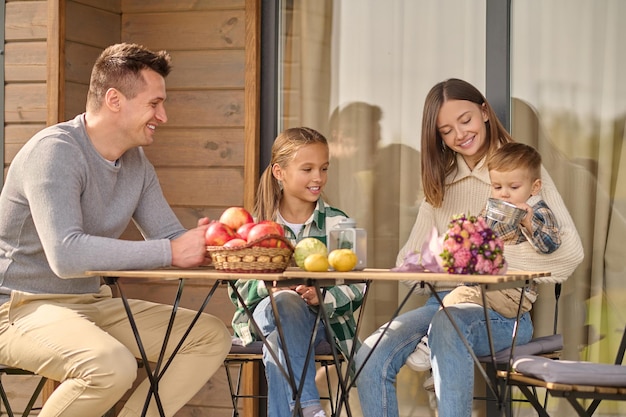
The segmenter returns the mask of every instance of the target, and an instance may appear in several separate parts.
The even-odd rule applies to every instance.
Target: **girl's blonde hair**
[[[487,156],[504,143],[513,142],[512,138],[500,122],[495,112],[486,99],[474,86],[463,80],[451,78],[435,85],[428,94],[425,100],[423,115],[421,144],[422,174],[422,185],[424,190],[426,201],[434,207],[440,207],[444,199],[445,191],[445,178],[457,169],[456,154],[445,145],[437,127],[437,118],[442,105],[449,100],[461,100],[470,101],[482,107],[487,115],[486,130]]]
[[[282,197],[282,189],[278,180],[273,176],[272,167],[277,164],[284,169],[292,161],[295,156],[297,151],[303,146],[316,143],[320,143],[328,147],[327,139],[320,133],[313,129],[305,127],[299,127],[288,129],[279,134],[272,145],[272,153],[270,163],[261,176],[258,187],[255,206],[253,215],[259,220],[276,220],[279,204]]]

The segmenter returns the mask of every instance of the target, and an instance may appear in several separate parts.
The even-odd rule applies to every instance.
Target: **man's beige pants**
[[[0,306],[0,363],[28,370],[61,383],[45,403],[38,417],[100,417],[116,403],[131,386],[137,375],[137,361],[140,354],[121,299],[112,297],[110,287],[102,286],[98,294],[63,295],[55,294],[34,294],[14,292],[10,301]],[[231,337],[223,322],[214,316],[202,314],[159,383],[159,393],[166,416],[173,416],[209,379],[221,365],[231,346]],[[157,361],[173,307],[139,300],[129,301],[149,361]],[[165,355],[166,359],[178,343],[196,312],[179,308]],[[139,416],[144,406],[150,382],[146,379],[138,386],[125,405],[119,416]],[[146,416],[159,416],[153,399]]]

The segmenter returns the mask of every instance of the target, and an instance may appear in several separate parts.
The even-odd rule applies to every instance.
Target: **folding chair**
[[[7,375],[35,375],[32,372],[0,364],[0,397],[6,413],[10,417],[14,417],[14,412],[11,406],[6,392],[2,383],[2,376]],[[26,406],[21,415],[23,417],[29,416],[47,380],[45,377],[40,377],[39,382],[32,393]],[[0,414],[2,414],[2,410],[0,410]]]
[[[38,382],[30,397],[28,402],[22,412],[21,417],[27,417],[30,415],[31,411],[38,410],[34,405],[41,394],[48,380],[48,378],[35,374],[29,371],[0,364],[0,416],[5,413],[9,417],[15,417],[16,413],[11,406],[10,401],[2,383],[2,376],[23,375],[35,376],[39,378]],[[111,417],[115,415],[115,407],[113,407],[101,417]],[[142,367],[143,363],[138,359],[138,367]],[[58,383],[55,382],[55,388]],[[2,405],[5,410],[2,410]]]
[[[508,385],[517,386],[530,402],[541,417],[549,417],[547,410],[538,400],[535,388],[544,388],[547,395],[565,398],[581,417],[589,417],[593,415],[601,401],[606,400],[626,401],[626,369],[622,365],[626,348],[626,327],[625,327],[614,364],[604,364],[585,361],[553,361],[536,355],[520,356],[514,362],[512,372],[498,371],[498,377],[504,380]],[[582,402],[588,399],[593,400],[585,409]]]
[[[237,338],[233,338],[233,343],[231,349],[224,362],[225,369],[230,391],[233,408],[232,417],[239,417],[239,399],[249,398],[259,400],[259,415],[265,415],[267,396],[267,389],[263,369],[263,355],[262,350],[263,344],[261,341],[257,341],[247,346],[242,346]],[[259,390],[258,394],[253,394],[241,393],[243,370],[243,366],[247,363],[252,363],[260,368],[259,386]],[[326,369],[326,381],[328,388],[328,393],[332,392],[331,382],[328,371],[330,365],[334,364],[330,343],[323,341],[315,348],[315,361]],[[335,407],[336,405],[332,395],[320,396],[321,400],[329,401],[331,410],[331,416],[336,416]],[[231,376],[231,367],[236,367],[236,377]]]
[[[563,340],[562,335],[557,333],[558,313],[559,301],[562,287],[562,283],[556,283],[554,291],[555,299],[555,307],[553,321],[553,334],[551,335],[533,338],[529,343],[522,345],[516,345],[514,351],[515,357],[522,355],[540,355],[545,358],[554,359],[559,359],[563,348]],[[479,361],[486,366],[486,371],[494,386],[499,383],[497,372],[506,370],[509,364],[510,354],[510,349],[506,349],[496,353],[496,366],[495,370],[490,356],[479,357]],[[475,400],[483,400],[487,401],[486,412],[487,417],[493,417],[502,415],[502,411],[497,403],[496,399],[488,389],[486,397],[474,397]],[[525,400],[513,400],[510,396],[504,405],[504,415],[508,416],[512,416],[512,403],[515,401],[527,401]],[[546,396],[544,405],[547,406],[547,398]]]

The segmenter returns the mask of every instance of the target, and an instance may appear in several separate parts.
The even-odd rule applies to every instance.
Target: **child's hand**
[[[308,305],[318,305],[319,301],[315,287],[311,286],[298,285],[295,290]]]

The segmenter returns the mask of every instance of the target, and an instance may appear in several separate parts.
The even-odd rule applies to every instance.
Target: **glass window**
[[[279,130],[297,126],[308,126],[322,132],[331,144],[331,164],[325,194],[329,203],[343,210],[357,221],[357,225],[366,229],[368,234],[368,267],[394,267],[399,249],[406,240],[416,217],[422,197],[420,183],[420,133],[423,101],[429,89],[443,79],[453,77],[466,79],[485,91],[485,0],[392,0],[292,0],[283,2],[280,9]],[[367,335],[387,320],[397,307],[399,294],[404,286],[377,283],[370,295],[362,334]],[[430,408],[429,394],[421,388],[427,374],[404,369],[398,377],[398,401],[410,415],[425,415]],[[354,402],[358,404],[358,397],[353,395]]]
[[[517,0],[512,3],[511,63],[512,133],[516,139],[533,145],[539,149],[546,167],[564,199],[576,224],[585,249],[585,260],[564,286],[566,296],[561,305],[561,315],[569,319],[561,321],[566,342],[565,359],[582,359],[605,362],[612,361],[619,344],[626,314],[626,282],[624,275],[626,260],[621,244],[626,227],[626,154],[623,148],[626,126],[626,55],[624,51],[626,2],[618,0]],[[607,413],[624,414],[624,405],[610,402],[602,405]],[[552,325],[535,321],[536,333]]]
[[[399,247],[404,244],[422,200],[420,181],[420,137],[422,104],[431,85],[450,77],[464,78],[485,93],[486,0],[286,0],[281,2],[278,129],[304,125],[320,130],[331,143],[331,164],[326,192],[328,202],[348,212],[368,233],[368,265],[375,267],[393,267]],[[585,260],[563,287],[560,327],[566,341],[565,359],[610,360],[615,353],[626,315],[625,259],[620,243],[626,231],[626,163],[626,77],[626,55],[623,50],[626,28],[621,22],[626,14],[626,2],[619,0],[519,0],[511,2],[511,131],[516,140],[538,147],[549,175],[553,178],[575,221],[585,249]],[[424,415],[422,408],[429,408],[429,399],[421,384],[426,375],[404,370],[398,376],[398,396],[402,416]],[[401,288],[379,285],[370,297],[363,334],[368,334],[384,322],[396,306]],[[552,286],[543,284],[540,297],[533,308],[536,336],[552,333],[552,320],[541,320],[537,317],[552,317],[554,299]],[[611,403],[600,405],[611,413],[624,414],[623,404]]]

